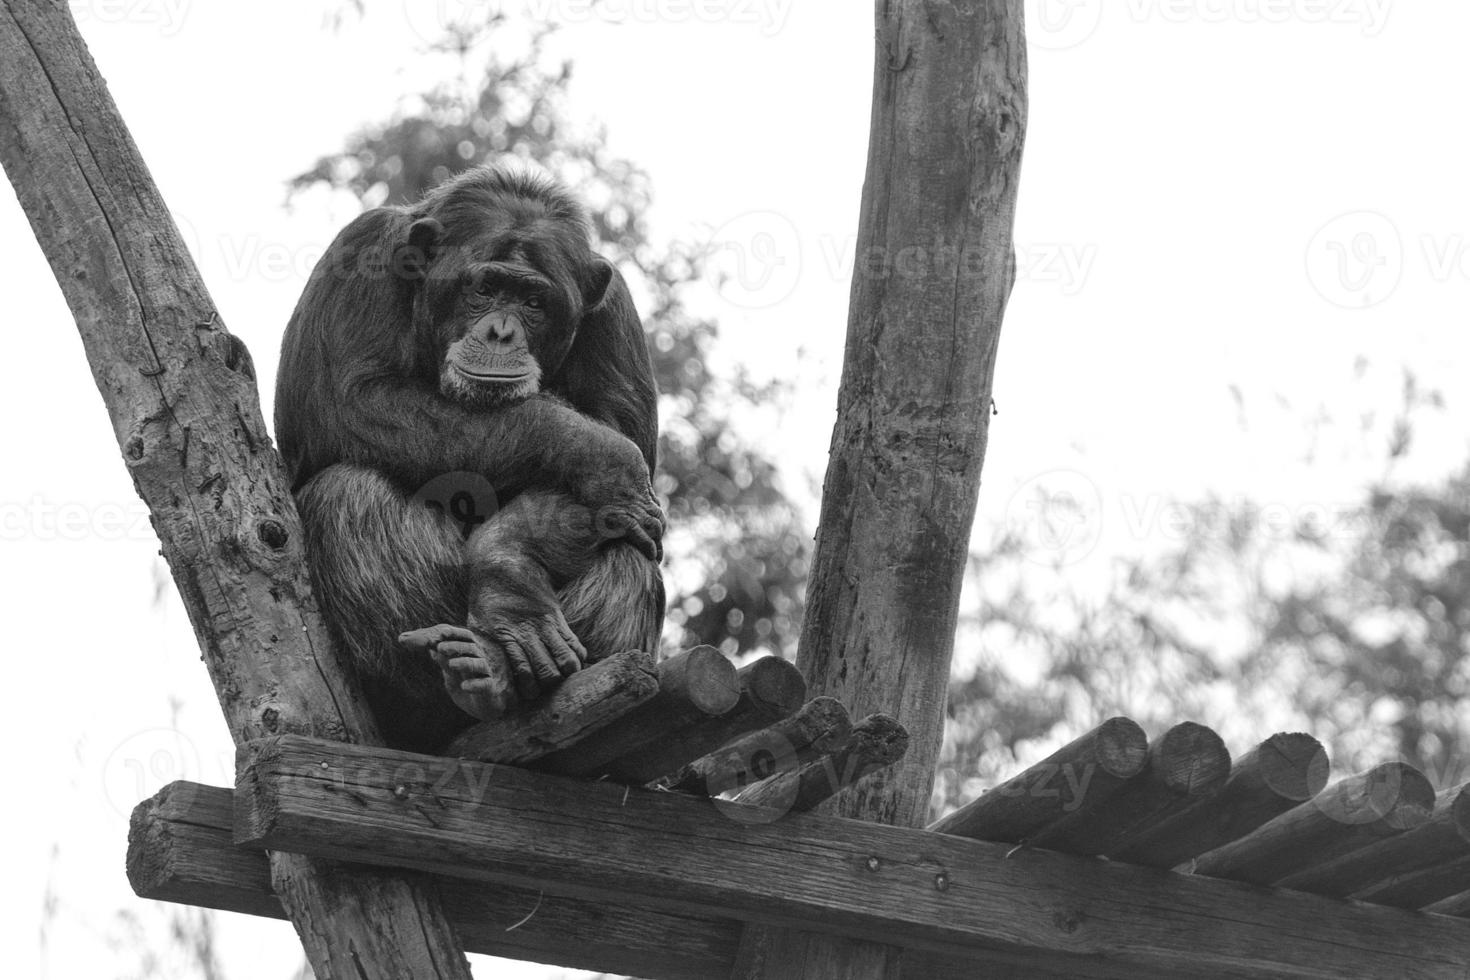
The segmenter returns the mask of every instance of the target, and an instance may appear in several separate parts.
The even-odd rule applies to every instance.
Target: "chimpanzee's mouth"
[[[517,382],[529,380],[531,376],[531,372],[523,371],[514,373],[487,371],[472,371],[458,364],[452,364],[453,369],[459,374],[472,381]]]

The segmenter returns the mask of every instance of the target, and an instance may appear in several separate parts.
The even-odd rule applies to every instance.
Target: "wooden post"
[[[237,742],[285,732],[337,739],[377,740],[371,721],[334,659],[305,573],[300,526],[284,471],[262,420],[252,365],[244,347],[226,331],[171,218],[62,0],[14,0],[0,7],[0,159],[77,322],[90,364],[136,488],[146,503],[200,644],[229,726]],[[403,977],[470,978],[468,966],[433,890],[396,873],[354,869],[279,853],[272,857],[272,884],[298,931],[319,980]]]
[[[903,763],[869,778],[831,803],[840,815],[910,827],[925,824],[941,739],[958,604],[986,443],[995,359],[1002,316],[1014,277],[1012,229],[1027,111],[1022,0],[880,0],[877,6],[874,96],[841,387],[798,659],[812,694],[837,697],[856,716],[891,714],[908,732],[912,742]],[[811,936],[775,950],[743,971],[745,977],[861,980],[896,977],[895,958],[881,946],[844,954],[826,937]]]

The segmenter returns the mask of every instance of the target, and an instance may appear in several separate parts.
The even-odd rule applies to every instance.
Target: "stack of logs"
[[[1328,759],[1320,744],[1308,734],[1275,734],[1233,762],[1221,739],[1208,728],[1186,721],[1150,741],[1136,722],[1115,717],[1040,762],[931,825],[934,832],[1040,848],[1392,906],[1470,917],[1470,782],[1437,793],[1420,770],[1400,762],[1385,763],[1327,786]]]
[[[808,810],[868,774],[900,760],[908,745],[907,732],[890,716],[875,714],[853,723],[842,703],[823,697],[807,701],[805,681],[793,665],[776,657],[759,659],[738,670],[716,648],[701,645],[656,664],[646,652],[616,654],[573,675],[543,699],[467,730],[446,748],[446,756],[513,765],[556,774],[601,779],[771,807],[784,812]]]

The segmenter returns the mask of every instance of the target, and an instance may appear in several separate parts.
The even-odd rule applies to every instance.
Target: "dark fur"
[[[657,565],[626,542],[607,540],[620,528],[640,528],[657,538],[663,527],[649,484],[657,450],[656,391],[641,325],[622,277],[592,253],[580,205],[553,182],[484,168],[462,174],[409,208],[378,208],[359,217],[340,233],[314,271],[285,335],[276,398],[276,428],[308,534],[308,554],[319,600],[341,646],[354,665],[389,744],[431,751],[472,720],[448,700],[438,668],[397,648],[396,638],[403,630],[535,613],[557,601],[592,659],[630,648],[655,649],[663,616],[663,587]],[[454,317],[467,268],[506,257],[531,266],[557,288],[545,316],[553,329],[534,331],[530,348],[540,367],[541,392],[523,400],[489,406],[442,394],[439,379],[447,347],[463,333]],[[503,509],[464,541],[457,525],[410,500],[432,478],[455,470],[481,474],[493,484]]]

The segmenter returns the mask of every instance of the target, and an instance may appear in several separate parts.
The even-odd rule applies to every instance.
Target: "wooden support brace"
[[[739,696],[735,705],[725,713],[697,718],[694,723],[615,760],[608,768],[608,776],[616,781],[642,785],[674,772],[682,766],[726,744],[734,739],[789,717],[801,707],[806,698],[806,685],[795,665],[776,657],[763,657],[738,670]]]
[[[1109,719],[1043,760],[930,825],[931,831],[983,840],[1017,843],[1025,841],[1040,830],[1082,806],[1107,797],[1141,772],[1147,760],[1148,740],[1142,729],[1130,719],[1119,717]]]
[[[1387,763],[1333,784],[1309,801],[1281,814],[1245,837],[1201,855],[1194,863],[1195,873],[1267,885],[1381,839],[1427,823],[1436,799],[1431,784],[1418,769],[1403,763]]]
[[[741,790],[763,779],[796,769],[845,745],[851,736],[852,725],[846,708],[834,698],[820,697],[807,703],[794,715],[760,731],[753,732],[720,750],[698,759],[657,783],[656,787],[701,796],[716,796]]]
[[[702,980],[727,973],[736,950],[738,923],[681,915],[624,902],[607,903],[547,895],[539,889],[477,883],[439,877],[431,882],[443,900],[447,915],[467,951],[546,963],[560,967],[683,980]],[[231,839],[233,793],[228,789],[176,781],[134,809],[130,827],[127,866],[130,883],[140,897],[280,919],[286,917],[279,900],[271,891],[269,862],[263,850],[235,846]]]
[[[1452,895],[1470,884],[1463,867],[1458,877],[1464,883],[1458,888],[1453,868],[1457,862],[1470,866],[1470,783],[1439,793],[1432,815],[1423,825],[1394,836],[1378,840],[1366,846],[1280,879],[1281,886],[1337,897],[1360,894],[1375,895],[1372,901],[1414,909]]]
[[[634,651],[613,655],[570,676],[546,696],[529,705],[518,706],[501,717],[475,725],[454,739],[444,753],[455,757],[521,765],[573,745],[592,734],[598,732],[634,708],[652,699],[659,690],[659,676],[652,654]]]
[[[1152,741],[1143,771],[1110,794],[1090,800],[1028,839],[1027,844],[1082,855],[1103,855],[1187,807],[1225,782],[1230,768],[1229,753],[1219,736],[1208,728],[1188,721],[1173,727]]]
[[[571,745],[536,759],[533,766],[542,771],[564,775],[593,777],[606,774],[615,760],[704,719],[725,714],[737,705],[741,692],[737,671],[727,658],[712,646],[697,646],[657,664],[658,693],[599,730],[597,738]]]
[[[854,725],[849,739],[840,747],[794,770],[784,772],[751,787],[737,796],[737,803],[772,808],[785,812],[805,812],[856,783],[866,775],[891,765],[902,758],[909,745],[909,735],[897,721],[887,715],[871,715]]]
[[[686,917],[734,919],[904,947],[904,963],[930,956],[971,963],[971,977],[988,965],[1007,966],[1012,975],[1254,977],[1389,976],[1399,978],[1462,977],[1470,952],[1470,932],[1462,921],[1123,865],[930,833],[823,816],[779,813],[671,793],[559,778],[522,769],[292,737],[263,739],[242,749],[235,815],[236,839],[242,843],[519,887],[609,905],[632,904]],[[1280,923],[1292,922],[1291,942],[1280,942]]]
[[[1246,835],[1273,818],[1315,796],[1325,787],[1329,769],[1327,755],[1318,741],[1306,733],[1280,733],[1271,736],[1233,763],[1228,779],[1216,791],[1191,801],[1183,810],[1105,853],[1112,859],[1159,868],[1168,868]]]

